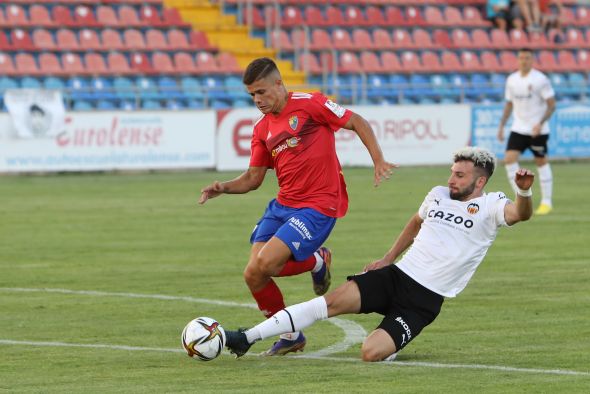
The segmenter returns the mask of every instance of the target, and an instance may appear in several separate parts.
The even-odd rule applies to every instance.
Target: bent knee
[[[367,347],[363,345],[361,349],[361,356],[363,361],[368,362],[376,362],[381,361],[387,357],[387,355],[382,354],[382,352],[378,350],[373,347],[367,346]]]

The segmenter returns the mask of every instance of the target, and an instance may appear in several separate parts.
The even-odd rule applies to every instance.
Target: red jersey
[[[294,208],[312,208],[330,217],[343,217],[348,209],[348,196],[340,164],[336,154],[334,132],[343,127],[352,116],[352,112],[341,107],[319,93],[296,93],[290,92],[287,103],[279,115],[265,114],[255,125],[251,145],[251,153],[250,166],[274,168],[278,179],[279,189],[277,201],[286,206]]]

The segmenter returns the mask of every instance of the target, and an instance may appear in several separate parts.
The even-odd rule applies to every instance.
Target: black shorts
[[[358,285],[361,296],[361,308],[360,313],[378,313],[384,315],[384,318],[378,327],[386,331],[392,338],[398,351],[403,348],[421,332],[423,328],[430,324],[440,312],[444,297],[427,289],[415,281],[394,265],[390,265],[381,269],[369,271],[363,274],[348,277],[349,280],[354,280]]]
[[[507,145],[507,150],[516,150],[522,153],[527,149],[530,149],[534,156],[540,158],[545,157],[548,153],[547,143],[549,138],[548,134],[543,135],[539,135],[535,137],[527,135],[519,134],[518,132],[512,131],[510,134]]]

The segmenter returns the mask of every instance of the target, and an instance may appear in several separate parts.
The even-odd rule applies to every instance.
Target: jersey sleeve
[[[261,123],[258,123],[254,128],[254,130],[251,142],[251,154],[249,166],[252,167],[262,167],[273,168],[273,164],[271,154],[268,150],[265,142],[260,136],[260,132],[261,128],[257,126]]]
[[[511,78],[509,77],[506,82],[505,87],[505,91],[504,96],[505,94],[505,100],[511,102],[513,101],[513,96],[512,91],[510,87],[511,83]]]
[[[349,120],[353,113],[349,110],[332,101],[320,93],[314,93],[310,101],[310,113],[315,120],[321,123],[328,125],[332,130],[336,131],[343,127]]]
[[[504,212],[506,204],[512,203],[506,196],[504,193],[500,192],[490,193],[490,200],[488,206],[490,211],[489,214],[494,222],[496,227],[509,226],[506,222]]]
[[[435,187],[427,194],[419,208],[418,211],[419,216],[424,220],[426,217],[428,212],[428,208],[430,205],[435,199],[436,195],[435,196],[435,191],[436,187]]]
[[[549,79],[544,74],[539,87],[539,90],[541,97],[545,100],[549,99],[555,96],[555,93],[553,89]]]

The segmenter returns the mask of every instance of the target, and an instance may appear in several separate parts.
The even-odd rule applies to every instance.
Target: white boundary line
[[[0,291],[11,292],[37,292],[119,297],[157,299],[164,300],[179,300],[196,303],[206,303],[225,306],[244,307],[256,309],[256,305],[252,304],[212,300],[197,298],[151,294],[123,293],[79,290],[36,288],[12,288],[0,287]],[[389,364],[400,366],[451,369],[463,369],[486,370],[521,373],[553,375],[580,376],[590,377],[590,372],[555,369],[521,368],[497,365],[469,364],[453,364],[405,361],[385,361],[376,364]],[[330,357],[326,355],[346,350],[350,345],[360,342],[366,335],[364,329],[353,322],[342,319],[331,318],[327,320],[344,330],[346,338],[341,342],[316,352],[303,355],[297,355],[289,358],[325,360],[337,362],[363,362],[359,358]],[[137,351],[146,351],[176,353],[185,353],[180,349],[140,347],[122,345],[100,344],[82,344],[58,342],[26,341],[21,341],[6,339],[0,339],[0,345],[18,345],[56,347],[67,347]]]

